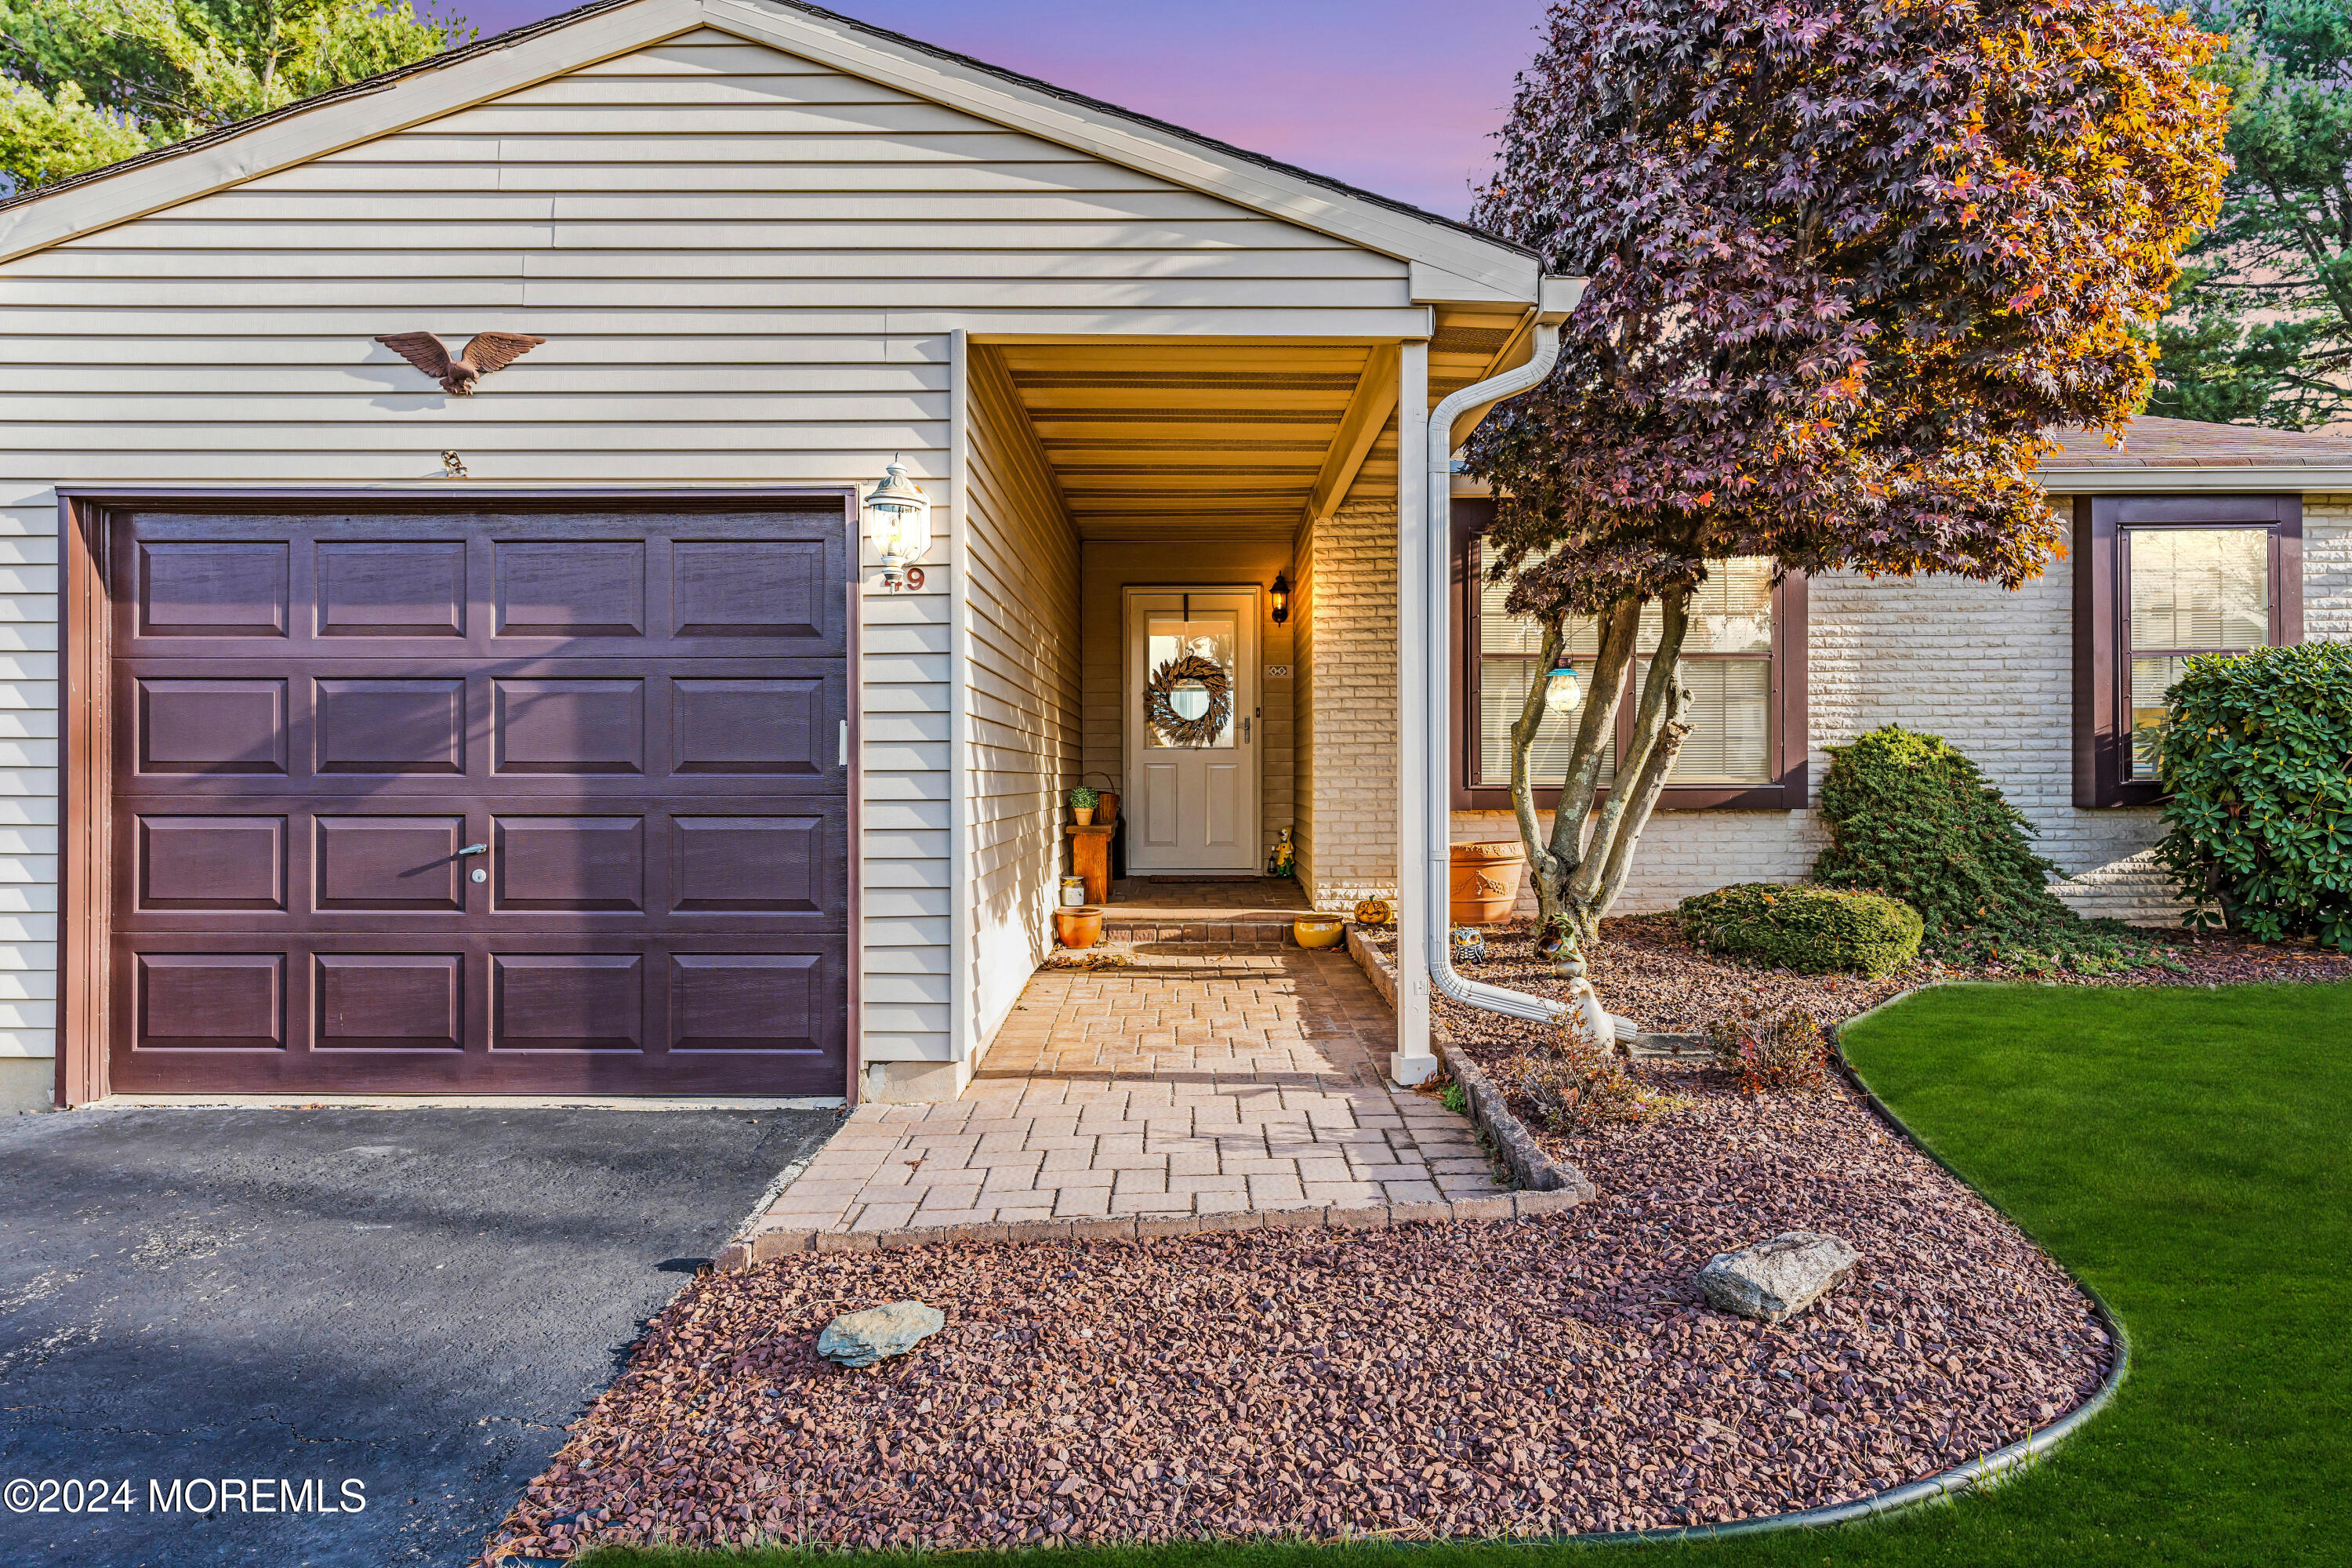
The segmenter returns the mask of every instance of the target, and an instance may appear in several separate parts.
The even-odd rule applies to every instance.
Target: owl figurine
[[[1455,926],[1450,931],[1450,948],[1452,959],[1456,964],[1483,962],[1486,956],[1484,934],[1477,929],[1466,926]]]

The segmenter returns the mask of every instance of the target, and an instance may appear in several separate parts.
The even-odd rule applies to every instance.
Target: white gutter
[[[1559,322],[1581,291],[1580,281],[1547,279],[1543,313],[1534,330],[1534,353],[1527,363],[1448,395],[1431,413],[1428,428],[1424,579],[1429,590],[1415,599],[1418,624],[1402,628],[1405,647],[1423,649],[1429,742],[1424,749],[1427,873],[1423,880],[1426,963],[1432,982],[1439,992],[1457,1003],[1527,1021],[1557,1025],[1568,1019],[1571,1006],[1559,1001],[1465,978],[1453,969],[1450,953],[1449,879],[1451,787],[1448,748],[1436,739],[1445,734],[1454,680],[1446,653],[1450,640],[1440,634],[1452,566],[1452,462],[1454,421],[1470,408],[1514,396],[1538,384],[1551,372],[1559,353]],[[1596,1043],[1613,1039],[1613,1026],[1589,984],[1580,977],[1573,984],[1577,1011]]]

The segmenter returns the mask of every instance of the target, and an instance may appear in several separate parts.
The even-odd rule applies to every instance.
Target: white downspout
[[[1572,1011],[1569,1003],[1464,978],[1451,965],[1449,889],[1451,784],[1448,749],[1437,740],[1445,734],[1454,681],[1443,629],[1452,564],[1451,489],[1454,421],[1466,409],[1514,396],[1543,381],[1559,356],[1559,317],[1549,300],[1534,331],[1534,353],[1527,363],[1448,395],[1432,412],[1428,426],[1427,521],[1423,568],[1429,590],[1416,601],[1423,624],[1406,628],[1407,646],[1423,649],[1429,742],[1424,748],[1427,872],[1423,884],[1426,961],[1431,981],[1440,993],[1458,1003],[1527,1021],[1559,1024]],[[1605,1045],[1613,1039],[1613,1026],[1587,980],[1574,980],[1575,1009],[1595,1041]],[[1545,279],[1547,293],[1565,280]],[[1580,295],[1580,283],[1568,282]]]

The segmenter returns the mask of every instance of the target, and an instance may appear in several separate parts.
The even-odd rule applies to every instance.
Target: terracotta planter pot
[[[1098,795],[1096,816],[1097,825],[1110,826],[1117,822],[1119,795],[1118,792],[1108,790],[1097,791]]]
[[[1338,916],[1315,915],[1298,917],[1294,921],[1293,934],[1299,946],[1307,949],[1323,949],[1338,946],[1345,938],[1345,922]]]
[[[1102,941],[1102,914],[1099,907],[1057,908],[1054,913],[1056,938],[1062,946],[1073,949],[1089,949]]]
[[[1523,846],[1515,840],[1461,843],[1452,845],[1449,913],[1453,923],[1473,925],[1498,923],[1509,920],[1517,902],[1527,861]]]
[[[1073,819],[1076,826],[1086,826],[1093,825],[1097,807],[1072,807]]]

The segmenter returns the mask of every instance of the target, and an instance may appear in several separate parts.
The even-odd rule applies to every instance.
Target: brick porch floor
[[[1097,971],[1042,970],[1033,977],[966,1093],[956,1101],[927,1106],[863,1105],[752,1227],[780,1247],[799,1246],[802,1232],[845,1236],[1008,1222],[1224,1215],[1333,1206],[1358,1207],[1488,1197],[1503,1193],[1467,1122],[1428,1096],[1390,1088],[1383,1074],[1393,1042],[1393,1016],[1346,953],[1286,948],[1138,958],[1136,967]]]

